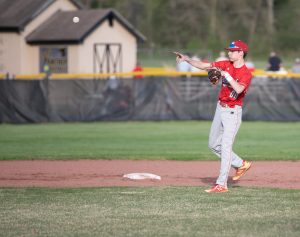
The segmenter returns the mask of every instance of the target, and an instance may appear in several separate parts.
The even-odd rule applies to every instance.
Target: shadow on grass
[[[217,177],[204,177],[199,179],[204,183],[208,185],[211,185],[215,183],[217,179]],[[233,181],[230,177],[228,180],[228,185],[235,187],[238,187],[238,184],[237,186],[238,182],[237,181]]]

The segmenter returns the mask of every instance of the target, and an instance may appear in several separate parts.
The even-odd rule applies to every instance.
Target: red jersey
[[[212,63],[212,67],[217,67],[229,73],[233,79],[243,86],[245,86],[245,88],[243,92],[239,94],[236,93],[231,86],[223,76],[222,85],[219,95],[219,100],[224,103],[231,107],[237,105],[242,106],[243,104],[243,100],[251,83],[252,75],[248,68],[244,64],[241,68],[236,68],[233,66],[233,62],[229,61],[221,61]]]

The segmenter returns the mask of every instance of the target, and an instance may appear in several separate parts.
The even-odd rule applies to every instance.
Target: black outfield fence
[[[0,80],[0,123],[31,123],[77,121],[106,121],[141,120],[207,120],[212,119],[218,98],[219,86],[213,86],[208,82],[207,77],[151,77],[138,79],[114,79],[102,80],[96,79],[52,80]],[[300,121],[300,80],[291,78],[276,79],[261,77],[255,77],[247,94],[243,111],[243,120],[296,121]]]

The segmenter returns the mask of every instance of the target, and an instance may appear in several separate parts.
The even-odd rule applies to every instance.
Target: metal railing
[[[155,68],[144,68],[144,70],[140,72],[133,72],[111,73],[93,73],[71,74],[52,74],[48,75],[44,73],[34,74],[20,74],[16,75],[12,78],[8,79],[28,80],[56,79],[105,79],[114,77],[119,78],[132,78],[138,76],[149,77],[170,76],[168,77],[185,76],[189,77],[196,76],[207,76],[207,72],[203,71],[204,72],[179,72],[173,69]],[[252,74],[256,77],[284,78],[300,78],[300,73],[294,73],[288,72],[286,73],[268,72],[261,70],[255,70]],[[0,79],[5,79],[7,78],[5,74],[0,74]]]

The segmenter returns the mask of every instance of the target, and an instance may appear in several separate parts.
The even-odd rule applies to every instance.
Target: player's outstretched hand
[[[178,52],[173,52],[176,56],[176,62],[179,63],[183,61],[186,61],[188,58],[189,57]]]

